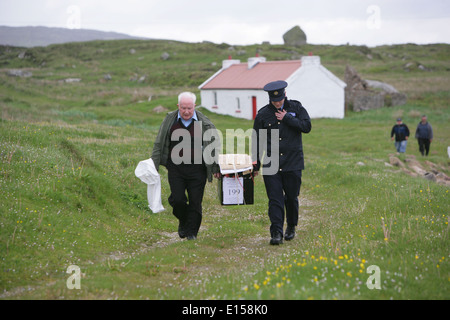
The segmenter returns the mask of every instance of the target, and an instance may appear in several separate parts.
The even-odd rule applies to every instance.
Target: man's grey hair
[[[181,100],[184,98],[189,98],[193,103],[195,106],[196,99],[196,95],[194,93],[190,92],[183,92],[179,94],[178,99],[178,105],[180,105]]]

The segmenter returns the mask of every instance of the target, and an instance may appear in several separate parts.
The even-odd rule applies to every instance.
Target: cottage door
[[[252,100],[253,116],[253,121],[256,117],[257,113],[257,98],[256,96],[252,96]]]

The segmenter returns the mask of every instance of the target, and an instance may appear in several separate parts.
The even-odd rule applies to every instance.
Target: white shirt
[[[182,123],[185,127],[188,127],[192,122],[194,120],[198,121],[197,115],[195,110],[194,109],[194,113],[193,115],[190,119],[186,120],[184,120],[181,116],[179,110],[178,113],[177,122],[180,118]]]

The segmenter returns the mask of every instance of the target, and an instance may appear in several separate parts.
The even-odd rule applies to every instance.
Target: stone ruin
[[[298,26],[295,26],[284,34],[283,38],[285,45],[292,46],[297,46],[295,47],[301,46],[307,44],[307,37],[303,30]]]
[[[379,81],[362,79],[353,67],[347,65],[345,75],[345,81],[347,85],[345,92],[346,110],[361,111],[401,105],[406,103],[407,98],[405,94],[398,91],[391,85]]]
[[[400,168],[400,171],[413,177],[420,177],[430,181],[432,181],[445,186],[450,186],[450,178],[443,172],[446,168],[440,166],[430,161],[425,161],[424,165],[417,161],[415,155],[407,155],[404,161],[400,160],[399,158],[392,154],[389,157],[389,163],[385,163],[386,166],[391,166]]]

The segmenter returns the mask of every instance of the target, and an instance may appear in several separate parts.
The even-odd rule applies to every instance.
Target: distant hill
[[[132,39],[145,39],[143,38],[135,37],[125,34],[84,29],[51,28],[49,27],[14,27],[0,26],[0,45],[7,45],[21,47],[27,47],[46,46],[52,44],[59,44],[71,42],[81,42],[97,40],[109,40]]]

